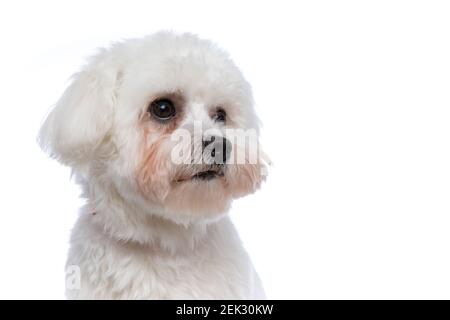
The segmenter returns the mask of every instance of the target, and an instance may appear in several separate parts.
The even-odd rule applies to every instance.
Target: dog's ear
[[[113,124],[114,107],[116,98],[116,90],[119,72],[117,66],[108,60],[104,52],[97,56],[79,73],[74,76],[72,82],[45,120],[40,130],[38,140],[41,148],[54,158],[67,165],[75,165],[84,163],[95,157],[97,151],[108,136]]]

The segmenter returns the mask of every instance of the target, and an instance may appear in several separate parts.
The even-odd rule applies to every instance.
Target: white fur
[[[256,191],[264,177],[257,171],[264,167],[263,161],[253,166],[229,166],[224,179],[207,182],[189,182],[182,186],[173,184],[173,176],[182,170],[168,161],[171,142],[163,133],[164,127],[142,118],[150,101],[159,95],[178,92],[184,96],[185,112],[181,126],[189,129],[195,121],[201,121],[206,128],[225,129],[213,122],[208,114],[211,106],[226,106],[230,116],[230,126],[242,129],[255,129],[258,133],[258,121],[254,111],[251,89],[238,69],[225,53],[210,42],[189,34],[178,35],[168,32],[161,32],[145,38],[128,40],[101,51],[78,73],[43,125],[39,137],[42,148],[62,163],[70,166],[87,202],[72,233],[71,246],[67,266],[79,266],[81,273],[81,287],[67,290],[67,297],[79,299],[238,299],[264,298],[264,294],[261,284],[234,228],[226,213],[233,199]],[[149,171],[142,155],[157,144],[157,170],[139,181],[136,173]]]

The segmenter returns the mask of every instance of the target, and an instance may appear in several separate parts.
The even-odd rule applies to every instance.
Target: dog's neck
[[[191,222],[187,224],[180,224],[145,211],[136,206],[131,204],[120,196],[114,190],[96,187],[90,184],[90,188],[84,192],[84,196],[88,199],[88,203],[83,210],[83,214],[88,214],[92,215],[92,222],[97,226],[99,231],[112,238],[117,241],[134,243],[138,245],[155,247],[172,253],[179,252],[187,252],[195,249],[198,243],[207,236],[208,232],[215,227],[215,223],[197,222]]]

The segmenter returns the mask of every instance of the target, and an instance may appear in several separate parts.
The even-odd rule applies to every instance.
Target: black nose
[[[232,147],[230,142],[226,138],[218,136],[206,136],[208,137],[203,137],[202,141],[203,151],[203,158],[207,160],[209,159],[211,160],[206,162],[211,162],[215,164],[224,164],[230,156]]]

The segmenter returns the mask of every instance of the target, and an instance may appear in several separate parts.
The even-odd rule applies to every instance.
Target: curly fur
[[[145,38],[128,40],[101,51],[74,77],[73,81],[44,122],[39,137],[40,146],[55,159],[71,167],[87,201],[73,230],[67,266],[78,266],[80,273],[80,287],[67,289],[67,297],[79,299],[203,299],[228,298],[232,299],[263,298],[264,294],[259,280],[232,224],[226,214],[233,199],[252,193],[258,189],[264,179],[265,157],[253,151],[239,163],[226,163],[223,176],[206,181],[189,178],[207,167],[203,164],[174,162],[170,155],[177,143],[173,138],[177,130],[184,130],[189,133],[189,139],[181,144],[181,149],[193,150],[194,160],[201,160],[202,136],[194,132],[195,123],[200,123],[205,130],[215,130],[225,135],[226,129],[254,130],[257,136],[259,123],[254,110],[251,89],[239,70],[225,52],[210,42],[189,34],[174,34],[170,32],[160,32]],[[150,102],[161,96],[173,98],[180,106],[175,119],[167,124],[159,123],[152,118],[147,109]],[[217,124],[211,118],[211,111],[218,106],[225,108],[228,117],[226,124]],[[234,151],[243,147],[233,141]],[[249,161],[253,155],[256,161]]]

